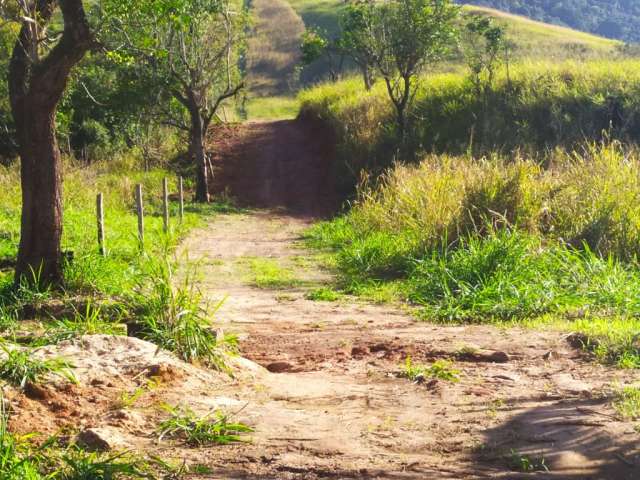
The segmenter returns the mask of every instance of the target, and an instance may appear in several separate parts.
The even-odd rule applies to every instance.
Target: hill
[[[464,9],[466,14],[488,15],[493,17],[506,28],[515,61],[524,59],[528,60],[549,59],[560,61],[570,59],[583,60],[610,57],[623,44],[618,41],[556,25],[547,24],[524,17],[490,8],[467,5]],[[320,28],[332,36],[338,32],[338,15],[343,2],[339,0],[288,0],[291,5],[302,18],[306,26]],[[320,62],[306,69],[302,77],[304,83],[312,83],[322,78],[326,72],[326,66]]]
[[[550,0],[473,0],[472,2],[460,1],[459,3],[491,7],[508,12],[526,16],[543,22],[569,26],[573,28],[628,42],[640,42],[640,1],[632,0],[612,2],[608,0],[565,0],[561,2]]]

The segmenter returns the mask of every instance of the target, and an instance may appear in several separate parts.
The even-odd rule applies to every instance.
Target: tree
[[[163,84],[163,90],[176,101],[177,105],[167,101],[168,107],[161,106],[160,112],[165,123],[188,132],[190,141],[189,152],[196,168],[196,201],[209,202],[209,174],[205,149],[205,136],[220,107],[226,99],[236,96],[243,87],[237,57],[242,54],[246,17],[244,12],[235,10],[229,0],[183,0],[174,11],[168,22],[159,17],[151,25],[143,40],[153,39],[152,49],[147,55],[145,65],[148,71]]]
[[[62,166],[56,138],[56,109],[65,90],[72,69],[97,42],[88,21],[82,0],[16,0],[12,2],[0,2],[0,13],[4,21],[20,25],[9,65],[8,81],[10,104],[17,138],[21,167],[22,204],[21,235],[15,275],[16,282],[36,280],[43,284],[61,284],[63,280],[61,245],[62,225]],[[57,10],[61,12],[63,22],[61,34],[53,27]]]
[[[386,85],[388,94],[396,112],[398,134],[403,144],[405,140],[407,124],[407,111],[413,100],[419,84],[419,77],[428,65],[432,65],[442,59],[456,45],[456,32],[455,23],[460,9],[449,0],[390,0],[377,6],[373,22],[372,48],[377,68]]]
[[[339,19],[341,30],[341,36],[336,40],[337,49],[353,60],[361,72],[366,90],[371,90],[375,79],[374,73],[376,58],[376,53],[373,47],[375,11],[375,2],[371,0],[358,0],[350,2],[340,14]]]
[[[331,81],[337,81],[341,74],[344,62],[344,54],[339,48],[335,39],[329,39],[326,33],[319,29],[315,28],[309,28],[303,33],[301,47],[301,60],[303,65],[308,66],[323,57],[326,58]]]
[[[505,48],[505,29],[497,24],[489,17],[474,16],[466,23],[462,37],[462,51],[471,73],[471,80],[478,96],[484,94],[486,90],[492,86],[496,70],[502,60],[501,56]]]

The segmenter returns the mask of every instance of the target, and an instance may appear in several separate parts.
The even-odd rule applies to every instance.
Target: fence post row
[[[106,256],[105,238],[104,227],[104,208],[103,193],[98,193],[96,200],[97,225],[98,233],[98,241],[100,254],[103,256]]]
[[[138,184],[136,187],[135,197],[136,201],[136,206],[138,221],[138,236],[141,250],[144,250],[144,214],[143,193],[142,184]]]
[[[169,232],[169,202],[168,183],[168,179],[164,177],[163,182],[163,210],[164,228],[164,232],[167,233]]]

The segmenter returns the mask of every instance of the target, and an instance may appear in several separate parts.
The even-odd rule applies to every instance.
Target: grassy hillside
[[[476,94],[466,72],[435,74],[424,79],[413,110],[407,150],[420,157],[420,152],[482,154],[497,151],[513,154],[525,150],[544,158],[545,152],[558,146],[571,147],[578,145],[586,138],[602,138],[603,131],[617,138],[635,141],[640,140],[640,106],[637,101],[637,86],[640,82],[640,62],[632,60],[622,61],[593,60],[588,62],[527,62],[501,71],[492,88],[485,96]],[[371,93],[365,92],[358,77],[333,84],[327,83],[303,92],[301,96],[302,113],[321,120],[332,126],[338,138],[339,165],[350,173],[351,186],[361,169],[383,169],[393,161],[397,147],[393,124],[393,113],[383,82],[378,82]]]
[[[464,6],[465,14],[486,15],[493,17],[507,29],[507,36],[512,46],[513,61],[537,59],[553,60],[607,58],[615,53],[620,42],[563,27],[534,21],[524,17],[506,13],[494,9],[472,6]],[[341,0],[287,0],[304,20],[305,26],[321,28],[331,35],[338,33],[338,15],[342,4]],[[302,79],[307,83],[318,81],[326,74],[327,66],[321,61],[307,68]]]

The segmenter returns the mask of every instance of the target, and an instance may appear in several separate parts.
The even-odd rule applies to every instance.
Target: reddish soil
[[[214,170],[212,190],[218,194],[229,193],[240,205],[271,209],[283,207],[293,214],[301,214],[318,217],[332,213],[339,206],[331,180],[331,134],[319,125],[299,120],[286,120],[266,123],[250,122],[241,125],[223,126],[214,131],[209,140],[209,149]]]

